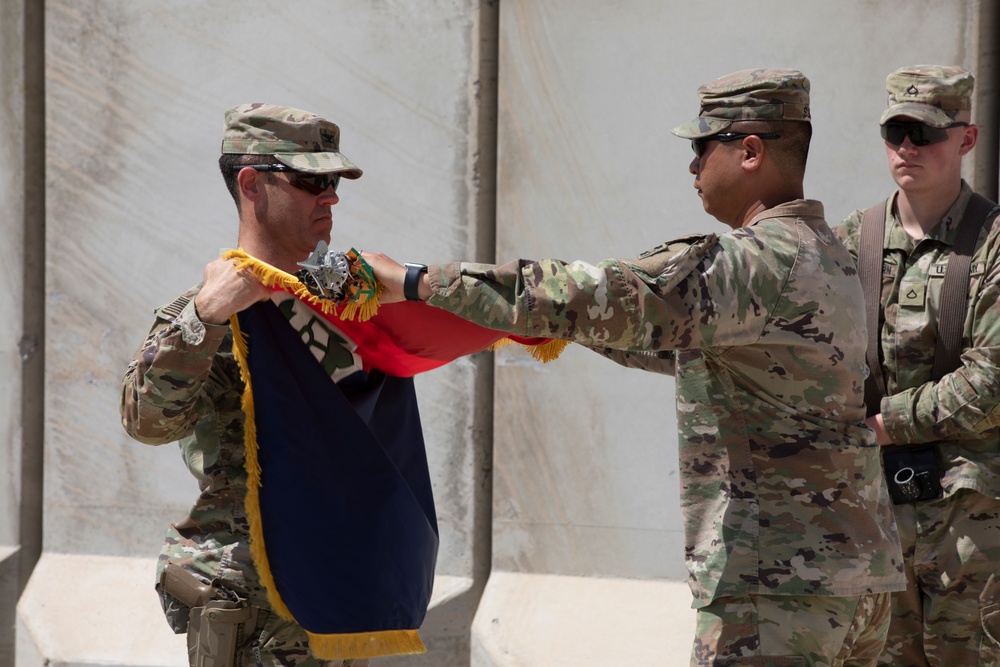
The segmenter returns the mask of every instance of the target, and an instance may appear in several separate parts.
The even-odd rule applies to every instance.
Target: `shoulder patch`
[[[644,259],[663,252],[669,252],[678,250],[685,246],[689,246],[701,244],[707,242],[712,243],[717,235],[711,233],[703,235],[690,235],[662,243],[654,247],[639,254],[636,259]]]
[[[692,271],[719,241],[718,236],[713,234],[686,237],[665,243],[642,254],[634,260],[622,262],[648,281],[658,283],[664,289]]]
[[[173,301],[166,305],[161,307],[155,311],[155,315],[160,318],[169,321],[173,320],[180,316],[181,312],[194,298],[200,289],[201,285],[199,284],[178,297]]]
[[[171,320],[177,318],[191,300],[189,296],[185,295],[179,297],[169,304],[159,309],[157,313],[161,318]]]

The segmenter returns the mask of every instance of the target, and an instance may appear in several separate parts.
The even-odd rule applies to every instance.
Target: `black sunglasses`
[[[882,138],[891,145],[898,146],[902,144],[906,137],[910,138],[911,143],[916,146],[924,146],[945,141],[948,137],[947,129],[962,126],[969,126],[967,122],[956,122],[941,128],[932,127],[918,122],[890,122],[881,126],[880,130]]]
[[[335,193],[341,177],[341,173],[308,173],[299,171],[282,164],[250,164],[248,165],[234,165],[232,170],[238,171],[244,168],[251,168],[257,171],[287,172],[293,174],[289,181],[290,185],[314,195],[319,195],[332,185]]]
[[[706,144],[711,141],[728,142],[752,136],[756,136],[762,139],[773,139],[780,138],[781,135],[774,133],[747,133],[729,132],[693,139],[691,141],[692,149],[697,157],[701,157]]]

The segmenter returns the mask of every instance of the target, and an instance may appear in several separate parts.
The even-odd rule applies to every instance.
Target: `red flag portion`
[[[381,305],[376,314],[366,321],[340,319],[333,315],[323,315],[358,345],[357,352],[362,359],[365,370],[379,369],[388,374],[399,377],[408,377],[437,368],[457,358],[490,348],[508,338],[527,347],[536,349],[551,343],[550,339],[518,337],[478,326],[441,309],[418,302],[402,302]],[[321,315],[322,308],[312,305]]]
[[[355,251],[351,250],[355,263],[352,271],[360,287],[345,305],[318,298],[295,276],[281,271],[250,256],[241,250],[231,250],[223,254],[224,258],[237,259],[239,268],[247,268],[264,284],[277,291],[285,291],[300,299],[357,343],[357,353],[362,358],[365,371],[376,369],[398,377],[407,377],[439,367],[460,357],[513,342],[524,346],[536,358],[544,362],[556,359],[569,342],[563,340],[517,336],[479,326],[445,311],[420,302],[377,303],[382,290],[380,284],[367,284],[373,277],[370,267]]]

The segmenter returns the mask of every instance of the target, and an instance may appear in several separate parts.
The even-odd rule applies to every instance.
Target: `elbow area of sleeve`
[[[141,415],[142,410],[123,407],[121,414],[121,420],[123,428],[130,437],[141,443],[149,445],[160,445],[175,442],[185,435],[174,433],[167,429],[162,428],[162,421],[154,418],[144,419]]]
[[[177,441],[186,436],[189,430],[186,421],[182,423],[172,420],[168,420],[163,410],[149,404],[148,399],[144,400],[141,394],[135,393],[129,396],[130,389],[126,386],[120,406],[121,423],[127,434],[136,441],[149,445],[161,445]]]

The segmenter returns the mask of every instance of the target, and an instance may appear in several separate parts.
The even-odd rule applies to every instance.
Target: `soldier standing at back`
[[[698,615],[692,666],[735,664],[875,665],[888,626],[889,592],[903,589],[902,559],[873,433],[864,424],[863,391],[865,340],[861,289],[851,257],[823,218],[822,203],[803,199],[802,183],[811,134],[808,80],[798,71],[765,69],[737,72],[700,87],[701,115],[673,132],[691,141],[695,156],[689,167],[706,211],[733,230],[664,244],[629,261],[608,259],[600,263],[520,260],[499,266],[467,263],[401,266],[378,252],[367,256],[385,287],[384,300],[424,300],[479,324],[512,333],[565,339],[593,347],[618,363],[676,375],[685,553]]]
[[[1000,434],[995,418],[1000,404],[1000,314],[996,308],[1000,284],[1000,228],[994,203],[975,194],[961,176],[962,158],[974,148],[979,130],[971,122],[972,73],[955,66],[903,67],[887,76],[888,106],[880,121],[890,172],[899,189],[881,205],[852,213],[838,230],[862,271],[869,316],[871,376],[866,391],[870,423],[882,448],[906,563],[908,590],[892,595],[892,623],[881,664],[903,667],[938,665],[947,667],[1000,664]]]

